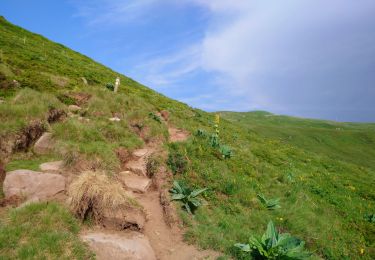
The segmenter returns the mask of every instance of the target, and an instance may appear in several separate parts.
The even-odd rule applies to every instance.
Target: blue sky
[[[268,0],[127,0],[67,0],[63,1],[39,0],[0,0],[0,11],[9,21],[61,43],[90,57],[170,97],[208,111],[225,110],[243,111],[264,110],[280,114],[345,121],[375,121],[375,1],[371,0]]]

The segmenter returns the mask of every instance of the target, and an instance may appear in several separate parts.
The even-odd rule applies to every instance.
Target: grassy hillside
[[[371,168],[375,170],[375,124],[342,123],[333,121],[315,120],[284,116],[275,115],[267,112],[258,111],[256,112],[241,113],[231,112],[222,112],[221,115],[226,119],[232,122],[236,122],[240,125],[264,137],[274,139],[284,143],[292,145],[301,149],[319,154],[343,161]]]
[[[48,157],[56,159],[61,158],[71,165],[104,170],[110,175],[119,169],[120,162],[116,155],[117,148],[131,150],[143,146],[145,140],[167,140],[168,134],[167,127],[150,117],[150,113],[166,110],[170,112],[170,124],[188,130],[193,134],[187,142],[164,145],[169,154],[168,165],[173,169],[179,169],[173,178],[193,188],[209,188],[204,195],[205,203],[197,211],[194,217],[181,210],[180,214],[187,228],[186,239],[203,247],[219,250],[232,257],[241,258],[241,254],[233,245],[238,242],[245,243],[251,234],[262,234],[269,220],[273,220],[279,229],[303,239],[314,256],[329,259],[375,259],[375,226],[364,215],[375,213],[375,185],[373,125],[339,124],[306,120],[284,119],[277,124],[266,116],[251,115],[242,122],[242,114],[224,114],[218,125],[220,143],[233,150],[233,156],[225,160],[217,148],[210,147],[209,138],[215,130],[215,115],[188,106],[163,96],[122,75],[115,72],[76,52],[0,19],[0,96],[4,101],[0,106],[0,136],[4,140],[20,131],[32,121],[40,119],[58,143],[55,149]],[[46,121],[46,115],[51,108],[66,110],[73,101],[70,97],[82,93],[91,97],[82,107],[80,114],[85,120],[75,117],[50,125]],[[38,163],[46,159],[30,152],[13,154],[7,166],[8,169],[27,168],[34,169]],[[58,247],[48,248],[36,245],[32,256],[52,255],[57,257],[66,255],[61,248],[67,248],[72,240],[61,241]],[[280,198],[280,209],[270,210],[264,208],[257,198],[257,194],[263,194],[267,198]],[[6,243],[0,234],[0,254],[15,259],[14,247],[18,245]],[[114,94],[105,87],[106,83],[114,82],[116,75],[122,79],[120,93]],[[19,214],[28,214],[31,220],[38,216],[40,210],[48,210],[42,207],[23,211]],[[3,235],[10,228],[16,228],[19,222],[13,220],[8,227],[0,226],[0,231]],[[119,115],[122,119],[119,123],[109,122],[108,117]],[[80,246],[73,258],[81,258],[84,254]],[[144,129],[144,140],[137,135],[136,129]],[[27,230],[28,237],[21,241],[30,241],[34,233]],[[75,229],[68,235],[74,237]],[[65,211],[55,213],[66,215]],[[316,144],[324,142],[324,147]],[[62,221],[61,226],[68,225]],[[88,84],[84,84],[83,76]]]

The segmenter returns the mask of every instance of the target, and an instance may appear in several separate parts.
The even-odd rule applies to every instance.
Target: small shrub
[[[230,159],[233,155],[233,150],[228,146],[224,145],[220,145],[219,148],[219,150],[222,156],[222,158],[226,159]]]
[[[174,181],[173,186],[173,187],[170,191],[172,194],[172,200],[177,200],[182,202],[183,203],[183,207],[188,213],[193,214],[198,207],[201,206],[200,200],[196,198],[202,193],[207,190],[207,188],[201,189],[192,190],[189,188],[180,185],[178,181]]]
[[[107,83],[105,86],[108,90],[113,91],[114,91],[114,85],[111,83]]]
[[[375,223],[375,215],[374,213],[372,214],[366,214],[364,215],[364,219],[370,223]]]
[[[274,225],[274,224],[271,220],[268,224],[266,232],[261,237],[255,236],[250,236],[248,244],[242,244],[238,243],[234,245],[250,257],[254,259],[288,259],[292,260],[303,259],[308,259],[312,254],[304,250],[304,245],[305,243],[301,240],[292,236],[286,232],[282,234],[278,232]]]
[[[201,129],[199,129],[197,130],[195,135],[198,137],[206,138],[207,136],[207,132]]]
[[[219,137],[218,134],[215,133],[211,135],[209,139],[209,145],[214,148],[218,148],[220,145]]]
[[[162,121],[160,117],[154,113],[150,112],[149,115],[151,118],[159,123],[162,123]]]
[[[151,178],[158,172],[160,164],[160,162],[157,157],[151,156],[147,159],[146,168],[146,172],[148,177]]]
[[[273,210],[281,208],[281,206],[279,204],[279,199],[267,199],[261,194],[257,194],[258,201],[259,200],[262,204],[263,206],[269,210]]]
[[[58,100],[62,103],[66,105],[76,105],[76,102],[74,98],[73,100],[73,98],[69,96],[64,94],[61,94],[56,96]]]
[[[178,151],[171,151],[169,155],[168,154],[167,164],[170,168],[172,170],[173,174],[181,174],[186,173],[187,169],[188,163],[184,155]]]

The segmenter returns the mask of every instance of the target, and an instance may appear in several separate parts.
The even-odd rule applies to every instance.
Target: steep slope
[[[209,188],[203,195],[205,201],[193,217],[182,209],[178,211],[186,231],[184,239],[203,248],[215,249],[236,258],[244,257],[233,244],[247,242],[250,235],[262,233],[269,220],[273,220],[282,231],[287,231],[306,241],[307,247],[316,256],[331,259],[374,259],[375,227],[364,215],[374,213],[375,201],[373,164],[359,159],[346,160],[352,153],[340,154],[335,158],[326,153],[317,153],[316,143],[299,146],[250,129],[248,125],[228,117],[229,120],[215,120],[213,115],[167,98],[118,73],[111,70],[74,51],[11,24],[1,18],[0,23],[0,117],[0,157],[8,171],[22,168],[37,170],[40,163],[53,160],[63,160],[68,183],[86,170],[105,171],[114,182],[117,176],[129,163],[129,155],[139,148],[157,145],[160,149],[155,160],[160,168],[152,178],[157,183],[159,177],[163,180],[157,191],[164,192],[170,188],[172,178],[191,188]],[[0,252],[10,258],[33,257],[43,256],[81,258],[87,255],[77,238],[76,226],[69,233],[71,240],[48,244],[51,228],[47,229],[42,238],[34,240],[33,226],[38,226],[37,214],[46,215],[50,210],[47,206],[36,204],[37,209],[30,207],[23,211],[23,223],[28,229],[15,232],[20,222],[7,220],[20,212],[11,210],[3,212],[0,227]],[[47,154],[41,155],[32,150],[35,141],[46,131],[50,133],[55,143]],[[280,198],[281,208],[273,211],[263,207],[257,199],[257,194],[263,194],[268,198]],[[190,135],[187,141],[172,143],[170,134],[177,134],[188,131]],[[104,86],[108,83],[113,83],[116,77],[120,77],[121,83],[119,93],[115,94]],[[366,140],[362,144],[354,140],[357,149],[363,149],[365,154],[373,154],[373,147]],[[217,130],[221,144],[226,144],[225,150],[212,147],[212,134]],[[59,235],[64,234],[65,226],[75,221],[65,217],[59,225]],[[76,241],[78,248],[75,252],[66,253],[72,241]],[[273,133],[275,128],[266,124],[263,131]],[[169,115],[166,122],[159,117],[161,112]],[[83,229],[90,229],[90,221],[86,219]],[[331,146],[335,149],[341,142],[336,140]],[[170,131],[171,126],[185,131]],[[167,250],[168,245],[161,245],[159,249]],[[30,249],[30,240],[36,243]],[[308,130],[314,132],[316,128]]]

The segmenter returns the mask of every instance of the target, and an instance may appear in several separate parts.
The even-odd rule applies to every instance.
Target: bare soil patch
[[[174,128],[175,127],[169,127],[168,130],[169,134],[169,138],[170,142],[182,142],[187,140],[190,134],[186,130]]]

